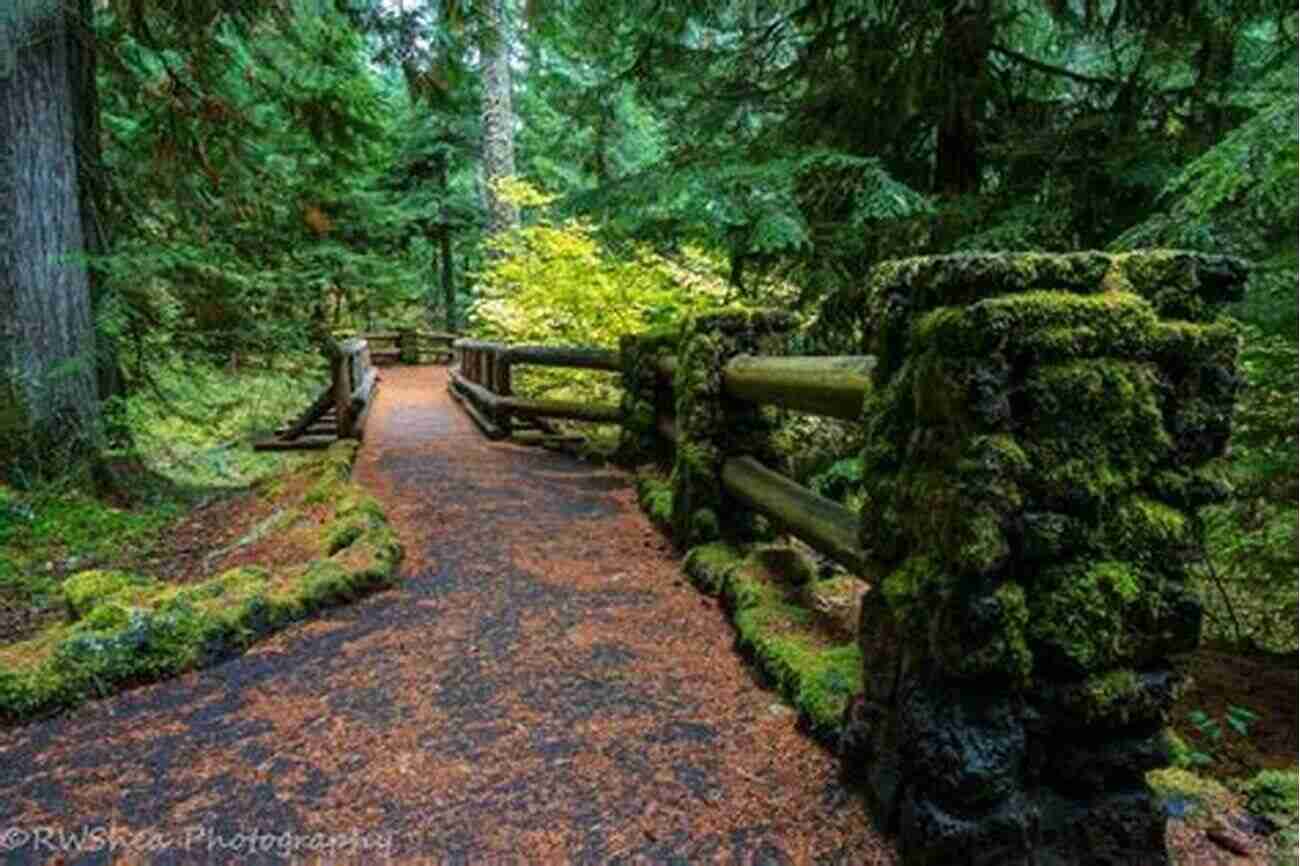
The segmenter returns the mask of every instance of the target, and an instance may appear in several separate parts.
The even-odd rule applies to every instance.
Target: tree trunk
[[[85,249],[90,256],[101,256],[110,252],[111,231],[106,219],[107,190],[102,159],[100,114],[97,80],[97,47],[93,30],[93,0],[77,0],[77,16],[68,29],[69,65],[73,98],[73,112],[76,126],[75,143],[78,170],[77,174]],[[116,334],[107,339],[100,333],[96,348],[98,390],[101,401],[126,394],[125,378],[122,372]],[[107,298],[107,290],[98,271],[92,266],[87,273],[93,310],[98,311]]]
[[[99,408],[89,275],[80,259],[86,248],[77,157],[78,109],[87,109],[77,90],[77,69],[70,55],[69,19],[64,4],[42,0],[19,0],[5,28],[0,26],[0,39],[17,41],[0,46],[0,218],[0,463],[29,456],[16,452],[20,442],[34,452],[55,443],[70,450],[89,451],[98,426]]]
[[[981,165],[979,157],[979,126],[984,109],[988,58],[992,35],[988,0],[967,0],[958,4],[945,18],[941,48],[943,57],[946,106],[938,128],[934,189],[942,195],[953,196],[978,192],[981,178]]]
[[[441,276],[444,306],[445,330],[450,333],[455,333],[456,324],[454,268],[449,210],[447,206],[447,199],[450,194],[449,179],[449,156],[444,152],[439,154],[436,167],[441,200],[439,211],[439,240]]]
[[[519,223],[519,213],[514,205],[498,196],[493,187],[497,181],[513,176],[515,172],[513,128],[514,124],[510,63],[511,43],[509,23],[504,8],[505,0],[478,0],[482,21],[482,36],[479,41],[482,67],[482,148],[485,201],[488,213],[490,235],[516,227]]]

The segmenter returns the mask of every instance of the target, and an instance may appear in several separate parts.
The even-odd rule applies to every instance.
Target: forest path
[[[345,835],[334,850],[296,852],[305,862],[376,862],[386,853],[402,863],[893,863],[889,847],[871,828],[862,800],[839,783],[835,758],[796,730],[794,715],[758,684],[732,648],[732,630],[717,605],[686,584],[666,542],[641,514],[624,476],[564,456],[485,441],[447,394],[444,367],[387,367],[354,475],[383,502],[407,549],[401,586],[286,630],[226,664],[94,703],[69,716],[0,733],[0,827],[114,827],[118,840],[140,831],[156,834],[157,851],[134,853],[129,862],[283,862],[282,839],[303,845],[312,834]],[[46,862],[55,858],[29,844],[0,855],[0,862]],[[259,840],[270,849],[254,853],[220,848]]]

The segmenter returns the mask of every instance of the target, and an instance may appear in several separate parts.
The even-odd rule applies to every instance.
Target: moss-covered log
[[[619,352],[622,377],[622,430],[617,456],[618,462],[632,467],[652,462],[666,465],[671,462],[673,454],[671,443],[657,433],[657,417],[675,412],[672,381],[663,379],[657,370],[661,360],[676,353],[681,337],[681,329],[674,327],[621,337]]]
[[[865,555],[858,541],[858,517],[852,511],[817,494],[780,474],[768,469],[751,457],[730,458],[724,463],[721,477],[725,491],[747,506],[762,514],[781,528],[858,574],[865,573],[867,566]]]
[[[730,361],[723,371],[723,382],[727,395],[753,403],[775,405],[791,410],[853,421],[860,420],[865,395],[870,383],[869,374],[875,360],[869,356],[773,357],[740,356]]]

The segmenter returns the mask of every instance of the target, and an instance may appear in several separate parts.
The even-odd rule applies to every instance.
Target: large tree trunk
[[[79,258],[86,251],[76,148],[78,99],[69,49],[69,24],[65,4],[48,0],[19,0],[0,24],[0,55],[0,463],[23,457],[18,448],[34,453],[53,444],[85,449],[92,443],[99,417],[94,337],[88,271]]]
[[[516,207],[496,194],[493,185],[496,181],[513,176],[515,172],[513,127],[514,123],[510,63],[510,31],[508,19],[503,7],[505,0],[479,0],[483,37],[479,40],[482,68],[482,149],[485,198],[489,219],[489,235],[518,226],[519,215]]]
[[[93,257],[108,254],[111,244],[111,231],[106,219],[107,184],[103,171],[99,98],[97,82],[97,47],[93,30],[94,0],[76,0],[77,16],[68,29],[68,48],[75,128],[74,140],[78,169],[78,184],[85,250]],[[101,333],[96,345],[98,388],[101,400],[126,394],[125,378],[122,373],[116,338],[105,339]],[[92,309],[98,311],[107,299],[107,290],[101,275],[92,267],[88,272]]]

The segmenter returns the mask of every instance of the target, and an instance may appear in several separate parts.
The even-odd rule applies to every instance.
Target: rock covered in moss
[[[760,408],[728,399],[723,393],[722,374],[726,363],[739,354],[782,354],[797,323],[791,314],[780,311],[734,308],[695,315],[683,327],[674,382],[675,410],[678,440],[673,463],[673,540],[687,548],[719,539],[732,510],[725,508],[721,484],[722,463],[726,456],[743,453],[779,461],[770,440],[777,426],[773,417]]]
[[[656,366],[661,357],[676,356],[681,337],[681,327],[670,326],[620,338],[619,346],[622,390],[621,407],[623,420],[616,460],[624,465],[635,466],[652,462],[666,463],[671,460],[671,450],[656,433],[656,419],[659,414],[673,412],[671,383],[662,383]]]
[[[1185,584],[1197,546],[1194,509],[1226,493],[1206,472],[1206,463],[1225,449],[1239,380],[1235,329],[1217,318],[1217,305],[1240,296],[1246,269],[1239,260],[1177,251],[1145,251],[1129,254],[977,254],[910,259],[883,264],[872,273],[865,303],[868,348],[880,355],[864,410],[862,542],[883,577],[864,601],[861,625],[865,694],[853,712],[846,738],[885,814],[900,829],[906,863],[979,862],[968,850],[1001,851],[991,862],[1025,862],[1024,845],[1063,862],[1165,862],[1161,825],[1141,776],[1165,760],[1160,733],[1179,688],[1166,656],[1195,647],[1200,631],[1201,605]],[[977,769],[985,757],[1005,752],[1009,762],[996,783]],[[970,771],[950,750],[969,742]],[[967,714],[973,700],[993,715]],[[968,789],[992,798],[976,804]]]

